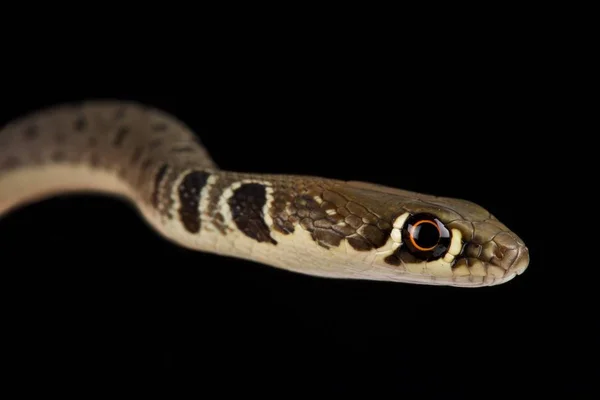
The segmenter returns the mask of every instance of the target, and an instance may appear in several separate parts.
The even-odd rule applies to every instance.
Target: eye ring
[[[432,260],[437,259],[445,255],[449,248],[451,243],[451,233],[439,219],[432,214],[424,213],[418,213],[408,217],[403,228],[402,237],[405,238],[405,246],[409,253],[420,259],[427,260]]]
[[[428,219],[422,219],[408,227],[409,239],[411,243],[417,250],[422,251],[431,251],[437,246],[439,239],[442,235],[441,229],[438,224],[432,220]],[[428,247],[423,247],[419,245],[416,241],[415,236],[419,234],[415,234],[421,224],[428,224],[433,226],[437,231],[438,239],[432,246]]]

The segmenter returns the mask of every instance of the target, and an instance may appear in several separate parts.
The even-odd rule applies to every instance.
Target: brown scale
[[[286,210],[287,204],[293,200],[293,196],[289,192],[281,190],[273,194],[273,201],[269,209],[269,214],[273,221],[273,229],[283,234],[289,234],[294,232],[294,224],[298,220],[291,220],[289,215]]]
[[[381,247],[387,242],[392,226],[387,222],[360,205],[349,200],[341,194],[329,189],[324,189],[322,185],[314,185],[306,186],[304,182],[300,180],[295,183],[294,187],[281,185],[273,194],[273,201],[270,206],[269,213],[274,223],[274,229],[280,233],[287,234],[293,233],[297,224],[310,233],[314,241],[324,248],[336,247],[340,245],[342,240],[346,239],[355,250],[365,251]],[[323,201],[319,203],[315,198],[320,197]],[[329,214],[327,210],[334,210],[336,213]],[[344,225],[339,224],[344,221]]]
[[[212,217],[212,224],[218,231],[224,235],[227,234],[228,230],[224,220],[224,216],[219,212],[218,207],[219,200],[223,192],[225,187],[229,186],[234,180],[232,179],[227,179],[221,175],[215,183],[211,187],[208,196],[209,196],[207,209],[206,212],[208,215]]]

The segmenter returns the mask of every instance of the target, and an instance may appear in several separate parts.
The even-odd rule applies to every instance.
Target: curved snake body
[[[0,131],[0,215],[15,208],[53,195],[77,191],[89,191],[121,196],[132,202],[152,227],[169,240],[191,249],[247,259],[288,270],[322,277],[360,279],[469,287],[493,285],[505,282],[524,271],[529,263],[528,251],[521,239],[484,209],[470,202],[415,193],[362,182],[351,182],[304,176],[256,174],[224,171],[217,167],[194,133],[175,117],[155,108],[132,102],[98,100],[57,106],[29,114],[11,122]],[[406,225],[413,215],[431,215],[438,219],[452,236],[447,251],[436,258],[422,259],[409,250]]]

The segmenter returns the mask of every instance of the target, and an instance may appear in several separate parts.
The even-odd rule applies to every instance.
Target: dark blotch
[[[266,202],[266,190],[263,185],[255,183],[248,183],[241,186],[236,190],[228,201],[228,204],[231,210],[233,220],[239,230],[249,237],[259,242],[269,242],[273,244],[278,244],[270,235],[270,230],[264,219],[263,208]]]
[[[114,147],[120,147],[128,133],[131,131],[129,127],[124,126],[119,128],[113,142]]]
[[[194,171],[187,174],[179,185],[178,190],[178,195],[180,203],[179,214],[180,218],[185,229],[191,233],[199,233],[201,225],[199,205],[201,190],[205,186],[210,174],[203,171]]]
[[[373,245],[368,241],[362,237],[360,236],[355,235],[347,238],[348,244],[350,244],[355,250],[360,251],[367,251],[372,249]]]
[[[401,265],[401,261],[399,257],[397,255],[393,254],[388,256],[387,255],[384,260],[387,264],[395,266],[399,266]]]
[[[160,185],[168,169],[168,164],[163,164],[159,169],[156,174],[155,179],[153,191],[151,197],[151,203],[154,208],[158,208]]]

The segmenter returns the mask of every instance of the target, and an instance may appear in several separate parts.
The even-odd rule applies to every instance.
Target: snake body
[[[167,239],[191,249],[246,259],[295,272],[323,277],[388,281],[466,287],[488,286],[506,282],[525,270],[529,262],[528,250],[521,239],[482,207],[467,201],[421,194],[363,182],[349,182],[318,177],[234,172],[219,169],[191,129],[171,114],[140,103],[108,100],[94,100],[73,104],[63,104],[28,114],[10,122],[0,132],[0,215],[18,207],[58,194],[87,191],[120,196],[132,202],[149,224]]]

